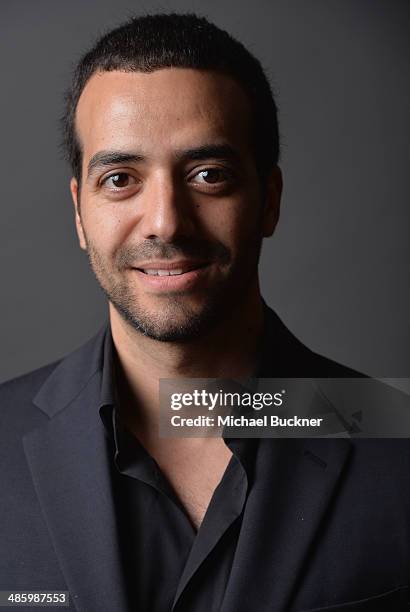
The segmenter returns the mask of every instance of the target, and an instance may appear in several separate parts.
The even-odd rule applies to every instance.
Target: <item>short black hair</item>
[[[81,183],[82,150],[75,129],[75,113],[80,96],[87,82],[94,73],[115,70],[130,72],[152,72],[161,68],[174,67],[215,71],[231,77],[240,85],[248,96],[251,104],[253,119],[253,142],[256,166],[261,177],[266,177],[279,158],[279,142],[277,108],[269,82],[259,61],[238,41],[203,17],[192,14],[181,14],[169,13],[135,17],[101,37],[96,43],[79,61],[74,71],[71,85],[65,96],[65,107],[62,119],[63,145],[74,176]]]

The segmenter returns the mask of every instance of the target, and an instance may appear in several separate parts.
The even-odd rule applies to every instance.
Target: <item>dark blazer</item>
[[[270,503],[252,509],[259,518],[247,533],[242,534],[237,566],[233,566],[222,612],[268,612],[320,610],[369,612],[410,610],[410,445],[408,439],[312,439],[261,439],[261,456],[271,474]],[[64,359],[6,383],[0,386],[0,590],[33,591],[70,591],[70,609],[79,612],[127,612],[110,477],[110,464],[106,438],[96,404],[100,387],[102,347],[107,326],[94,337]],[[263,353],[262,376],[352,376],[356,373],[310,351],[291,334],[270,309]],[[265,542],[264,529],[268,522],[276,526],[274,542]],[[257,504],[251,493],[247,504]]]

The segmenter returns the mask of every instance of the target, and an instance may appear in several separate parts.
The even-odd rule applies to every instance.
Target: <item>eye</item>
[[[129,174],[124,172],[118,172],[107,177],[102,181],[102,185],[115,190],[123,189],[132,185],[136,184],[136,179]]]
[[[231,178],[230,173],[226,169],[218,168],[207,168],[198,172],[194,177],[194,182],[202,184],[207,184],[211,185],[213,184],[224,183]]]

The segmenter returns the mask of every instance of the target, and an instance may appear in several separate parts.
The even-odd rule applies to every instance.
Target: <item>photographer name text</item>
[[[219,415],[215,417],[199,415],[195,417],[183,417],[179,415],[173,415],[170,420],[172,427],[203,427],[207,428],[218,427],[320,427],[324,418],[304,418],[294,415],[290,417],[286,418],[275,415],[265,415],[260,417],[234,416],[230,415],[226,416]]]

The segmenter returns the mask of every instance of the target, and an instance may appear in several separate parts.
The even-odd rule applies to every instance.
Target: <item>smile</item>
[[[172,276],[184,274],[184,270],[175,270],[149,269],[142,269],[141,271],[145,274],[149,275],[160,276]]]
[[[178,261],[173,263],[167,262],[150,262],[133,268],[141,282],[148,290],[158,292],[183,291],[193,290],[195,288],[199,288],[205,281],[209,267],[209,262]]]
[[[145,265],[143,264],[135,268],[146,275],[155,276],[178,276],[194,270],[202,268],[208,264],[200,261],[197,262],[191,261],[180,261],[176,262],[149,262]]]

